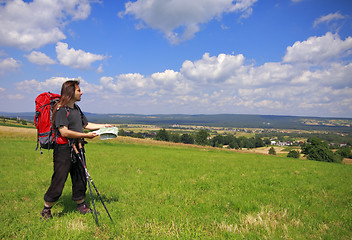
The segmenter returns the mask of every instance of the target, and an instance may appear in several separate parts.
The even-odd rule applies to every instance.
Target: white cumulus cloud
[[[56,64],[56,61],[50,58],[50,57],[43,53],[38,51],[32,51],[30,54],[25,56],[30,62],[40,65],[47,65]]]
[[[261,65],[257,65],[251,61],[247,61],[242,54],[227,54],[223,53],[213,56],[207,53],[195,61],[185,60],[180,69],[176,70],[169,69],[146,76],[139,73],[132,73],[101,77],[99,84],[94,85],[81,79],[81,87],[84,93],[90,94],[85,100],[92,106],[99,102],[96,111],[114,112],[112,111],[148,113],[223,113],[285,114],[308,116],[350,116],[349,112],[352,112],[352,64],[349,58],[343,57],[350,54],[349,38],[342,40],[335,34],[328,33],[323,36],[309,38],[305,41],[296,43],[288,50],[282,62],[267,62]],[[19,91],[48,91],[55,86],[58,90],[65,78],[52,78],[42,82],[35,80],[28,80],[16,85]],[[315,54],[315,48],[320,48],[323,43],[329,44],[331,48],[321,55]],[[316,64],[302,67],[297,61],[306,55],[311,56],[301,62],[313,62]]]
[[[352,64],[347,61],[340,61],[342,56],[348,54],[349,48],[345,46],[348,41],[342,41],[335,35],[328,34],[319,38],[333,37],[334,44],[330,44],[335,50],[323,57],[323,60],[329,59],[329,63],[320,64],[322,60],[315,60],[316,66],[303,68],[295,62],[268,62],[258,66],[246,60],[242,54],[220,54],[215,57],[206,52],[200,59],[193,61],[185,60],[179,71],[167,70],[146,76],[135,73],[119,75],[115,77],[107,77],[101,78],[101,83],[111,99],[116,99],[116,96],[108,93],[118,93],[119,99],[128,98],[130,106],[141,106],[166,111],[172,107],[172,112],[180,109],[184,113],[202,113],[204,106],[209,113],[229,112],[265,114],[269,112],[273,114],[284,114],[288,111],[296,115],[322,116],[324,110],[329,115],[345,115],[346,111],[352,111]],[[292,54],[296,51],[300,52],[300,48],[292,49]],[[319,46],[319,42],[310,46],[313,48]],[[313,50],[305,46],[306,53]],[[316,36],[305,41],[316,40]]]
[[[93,54],[79,49],[80,50],[76,50],[73,48],[68,49],[68,44],[66,43],[58,42],[56,46],[57,59],[59,60],[60,64],[73,68],[78,69],[86,69],[90,68],[90,67],[93,62],[103,60],[105,57],[102,55]]]
[[[4,74],[6,72],[10,71],[14,71],[20,67],[21,65],[21,63],[13,58],[6,58],[4,59],[0,59],[0,75]]]
[[[194,62],[189,61],[185,61],[182,66],[181,72],[186,78],[196,82],[205,84],[216,83],[220,83],[228,81],[231,77],[235,77],[241,74],[245,70],[243,64],[245,59],[242,54],[234,55],[219,54],[217,57],[215,56],[210,57],[209,53],[205,53],[201,59]]]
[[[103,88],[102,86],[88,83],[88,82],[80,77],[75,78],[63,77],[54,77],[47,79],[44,81],[39,81],[35,79],[29,80],[25,80],[21,82],[14,84],[16,85],[16,89],[22,92],[31,93],[35,93],[37,94],[41,92],[47,91],[55,93],[60,93],[61,91],[62,84],[66,81],[74,79],[78,79],[80,81],[80,85],[83,93],[93,93],[95,94],[100,92]]]
[[[293,44],[293,46],[289,46],[283,59],[284,62],[291,63],[296,63],[294,62],[303,63],[318,64],[323,62],[349,55],[352,53],[352,37],[350,36],[345,39],[346,40],[341,40],[338,34],[332,34],[330,31],[323,36],[319,37],[314,36],[309,38],[305,41],[302,42],[298,41]]]
[[[21,82],[19,82],[15,84],[17,89],[24,92],[39,92],[48,91],[52,92],[59,93],[62,85],[65,81],[70,80],[70,78],[62,77],[53,77],[49,79],[48,79],[43,82],[34,79],[30,80],[25,80]]]
[[[5,46],[11,46],[26,50],[31,50],[35,48],[39,48],[49,43],[54,43],[66,38],[63,29],[68,22],[71,21],[88,18],[91,9],[89,0],[53,0],[49,1],[45,0],[36,0],[30,1],[15,0],[11,1],[6,1],[0,5],[0,45]]]
[[[112,91],[122,94],[127,94],[125,95],[133,94],[133,96],[146,94],[145,93],[146,90],[151,88],[151,83],[150,79],[145,78],[144,76],[138,73],[131,73],[127,74],[123,74],[116,76],[116,81],[114,81],[114,78],[110,77],[102,77],[100,80],[105,90]]]
[[[173,70],[166,70],[163,72],[158,72],[151,75],[151,78],[154,84],[155,90],[155,94],[162,94],[160,95],[169,94],[184,94],[190,92],[192,83],[189,83],[181,73]]]
[[[221,17],[221,14],[231,12],[242,13],[244,17],[248,17],[252,11],[252,7],[257,0],[239,0],[235,1],[231,0],[180,0],[176,1],[154,0],[138,0],[134,2],[129,1],[125,5],[125,11],[118,13],[121,17],[125,15],[134,15],[136,19],[142,21],[138,24],[138,28],[145,26],[162,31],[167,39],[173,44],[174,44],[191,39],[200,30],[199,25],[208,22],[216,17]]]

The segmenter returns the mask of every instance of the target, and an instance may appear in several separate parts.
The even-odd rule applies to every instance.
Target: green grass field
[[[318,162],[282,157],[244,153],[206,148],[197,148],[167,145],[143,144],[113,140],[107,142],[95,140],[86,145],[88,169],[114,221],[110,221],[96,194],[94,193],[96,205],[100,213],[99,220],[101,226],[97,228],[93,215],[80,215],[76,210],[76,204],[71,201],[71,184],[70,177],[67,181],[63,195],[52,210],[54,218],[48,222],[40,220],[40,212],[43,206],[43,196],[49,185],[52,172],[52,152],[44,151],[43,155],[34,151],[36,138],[28,135],[12,136],[0,135],[0,239],[7,239],[191,239],[352,239],[352,166],[348,165]],[[90,204],[89,191],[86,197]]]

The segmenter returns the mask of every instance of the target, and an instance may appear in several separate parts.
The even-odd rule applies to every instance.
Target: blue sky
[[[63,81],[78,77],[83,94],[82,100],[79,104],[85,112],[100,113],[173,114],[215,114],[222,113],[335,117],[352,117],[352,0],[236,0],[142,0],[132,1],[44,0],[24,1],[20,0],[8,1],[0,2],[0,111],[15,112],[34,112],[34,99],[40,92],[47,91],[59,93]]]

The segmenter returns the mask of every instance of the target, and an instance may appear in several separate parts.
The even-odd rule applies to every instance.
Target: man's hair
[[[73,80],[69,80],[63,83],[61,90],[61,96],[59,102],[58,102],[54,105],[52,117],[52,123],[54,123],[55,118],[57,110],[62,107],[65,107],[69,102],[75,96],[76,84],[77,86],[79,85],[79,81],[75,79],[71,79]]]

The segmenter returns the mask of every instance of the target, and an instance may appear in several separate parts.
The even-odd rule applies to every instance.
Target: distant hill
[[[312,117],[290,116],[264,115],[229,114],[200,114],[196,115],[176,114],[159,114],[153,115],[131,114],[103,114],[85,113],[89,121],[100,123],[127,124],[139,124],[156,125],[162,127],[178,124],[179,125],[196,125],[220,127],[243,128],[265,128],[288,129],[317,130],[352,132],[352,118],[330,118]],[[16,113],[12,113],[0,112],[0,116],[9,117],[18,117],[26,120],[33,121],[34,117],[34,112]]]

